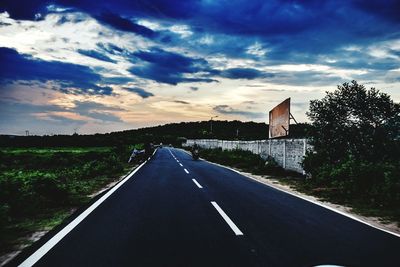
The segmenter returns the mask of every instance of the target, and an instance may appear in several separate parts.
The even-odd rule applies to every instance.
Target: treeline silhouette
[[[211,138],[229,140],[251,140],[268,139],[268,124],[253,122],[243,122],[235,120],[236,121],[212,121],[212,132],[211,130],[211,121],[189,122],[173,123],[169,124],[130,130],[114,132],[104,134],[82,135],[78,134],[68,135],[22,136],[0,135],[0,147],[52,147],[56,146],[65,147],[121,146],[129,144],[147,143],[148,142],[170,144],[175,146],[180,145],[185,138],[190,139]],[[309,124],[302,123],[290,125],[290,134],[287,138],[302,138],[307,136],[311,126]]]

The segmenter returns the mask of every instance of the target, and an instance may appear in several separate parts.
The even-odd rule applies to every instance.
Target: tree
[[[382,93],[374,88],[368,89],[354,81],[341,85],[333,92],[327,92],[323,99],[311,101],[308,116],[312,123],[311,141],[314,147],[314,151],[307,154],[303,162],[303,168],[314,177],[310,182],[325,186],[330,186],[337,189],[342,193],[365,202],[395,206],[400,202],[400,104],[393,102],[389,95]]]
[[[374,88],[367,90],[364,86],[354,81],[339,86],[334,92],[327,92],[325,97],[320,100],[314,100],[310,102],[310,108],[307,114],[313,125],[312,140],[316,152],[325,157],[331,163],[336,163],[346,156],[350,155],[355,158],[374,162],[376,161],[389,160],[399,156],[400,120],[400,104],[393,102],[389,95],[382,93]]]

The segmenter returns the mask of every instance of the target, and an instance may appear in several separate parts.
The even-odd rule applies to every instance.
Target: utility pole
[[[212,116],[210,120],[210,133],[212,134],[213,131],[212,126],[212,122],[213,118],[217,118],[218,116],[219,115],[215,116]]]

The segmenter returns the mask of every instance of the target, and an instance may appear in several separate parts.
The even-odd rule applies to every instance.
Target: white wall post
[[[283,167],[285,170],[286,166],[286,141],[287,140],[283,139]]]
[[[269,150],[268,155],[269,156],[271,156],[271,140],[268,140],[268,146],[269,144],[268,152]]]

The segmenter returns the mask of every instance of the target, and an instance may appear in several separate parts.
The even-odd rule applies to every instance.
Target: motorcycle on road
[[[192,154],[193,161],[194,160],[198,160],[199,158],[199,150],[200,149],[197,148],[193,149]]]

